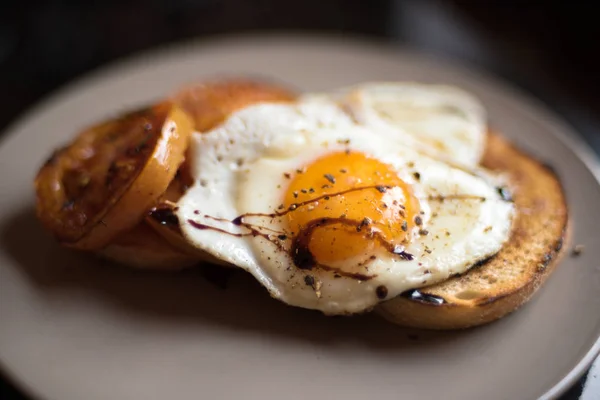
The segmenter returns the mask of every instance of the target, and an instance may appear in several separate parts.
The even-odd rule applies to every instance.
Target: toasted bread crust
[[[517,212],[509,241],[498,254],[466,273],[441,283],[420,289],[421,299],[432,296],[443,304],[400,296],[376,306],[375,312],[390,321],[400,325],[428,329],[459,329],[480,325],[496,320],[513,311],[528,301],[550,275],[564,252],[564,244],[568,237],[568,215],[565,195],[557,176],[552,169],[526,155],[496,133],[489,133],[482,164],[487,168],[507,175]]]
[[[205,132],[220,124],[230,115],[234,112],[250,105],[265,102],[272,102],[283,103],[293,101],[297,95],[292,90],[273,83],[238,77],[232,78],[202,82],[185,88],[173,96],[173,100],[183,108],[194,120],[195,129],[200,132]]]

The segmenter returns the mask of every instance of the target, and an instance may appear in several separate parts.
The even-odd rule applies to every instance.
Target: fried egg
[[[485,109],[479,100],[471,94],[454,86],[408,82],[373,82],[340,89],[330,94],[306,94],[305,99],[320,99],[332,97],[360,124],[376,127],[383,126],[399,129],[414,139],[450,161],[471,167],[477,166],[482,156],[486,138],[487,117]]]
[[[508,238],[514,211],[512,203],[503,198],[492,175],[483,171],[456,167],[422,152],[411,144],[414,138],[403,131],[383,125],[357,124],[338,104],[321,99],[317,101],[304,101],[294,104],[262,104],[249,107],[234,114],[221,126],[207,133],[195,135],[191,147],[192,172],[195,182],[179,202],[176,211],[184,235],[191,244],[219,259],[248,271],[276,298],[290,305],[321,311],[328,315],[361,313],[408,290],[442,281],[455,274],[462,273],[478,262],[498,252]]]

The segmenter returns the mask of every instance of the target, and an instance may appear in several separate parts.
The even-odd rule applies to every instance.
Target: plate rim
[[[202,52],[204,48],[212,48],[219,45],[226,47],[246,43],[263,46],[271,46],[280,43],[296,46],[333,46],[359,50],[375,51],[399,62],[401,57],[430,62],[443,62],[462,74],[473,78],[484,85],[495,89],[492,95],[504,102],[505,98],[515,98],[533,112],[527,114],[540,125],[553,127],[549,131],[558,139],[562,146],[569,148],[591,173],[600,187],[600,159],[591,147],[561,113],[530,92],[510,81],[473,63],[448,55],[438,55],[426,50],[358,34],[310,33],[302,33],[286,31],[270,31],[247,33],[229,33],[189,39],[160,45],[130,54],[98,66],[75,77],[39,99],[18,114],[2,130],[0,136],[0,149],[15,138],[21,129],[30,121],[52,111],[52,105],[58,103],[89,86],[96,84],[104,79],[110,79],[119,71],[123,73],[137,68],[145,60],[167,59],[171,60],[180,58],[189,52]],[[568,373],[542,395],[540,399],[556,398],[572,387],[575,383],[600,355],[600,334],[595,342],[571,369]],[[6,362],[0,359],[0,375],[25,395],[34,399],[49,399],[45,395],[22,379],[10,368]]]

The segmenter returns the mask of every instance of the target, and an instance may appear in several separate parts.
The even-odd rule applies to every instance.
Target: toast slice
[[[199,259],[176,248],[170,244],[151,227],[144,221],[143,221],[130,230],[121,234],[116,238],[106,247],[95,252],[100,257],[112,261],[118,264],[138,269],[143,269],[169,271],[177,271],[187,267],[193,266],[199,263]]]
[[[506,174],[510,183],[510,191],[517,211],[510,239],[499,253],[474,267],[466,273],[438,284],[407,292],[376,307],[375,312],[389,321],[400,325],[418,328],[443,330],[467,328],[487,323],[503,317],[527,302],[553,271],[560,256],[564,253],[563,247],[567,234],[568,215],[565,195],[556,174],[547,166],[533,159],[516,148],[496,133],[489,133],[482,165],[491,170]]]

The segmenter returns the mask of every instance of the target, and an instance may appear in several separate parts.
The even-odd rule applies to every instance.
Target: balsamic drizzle
[[[441,305],[446,303],[445,299],[439,296],[434,295],[421,292],[417,289],[412,289],[402,293],[401,296],[407,298],[411,300],[417,301],[434,305]]]
[[[173,209],[170,207],[156,207],[149,211],[149,216],[155,220],[162,225],[165,225],[171,227],[177,227],[179,223],[178,218],[175,214]]]
[[[317,202],[322,199],[328,200],[332,197],[362,190],[373,189],[383,193],[394,186],[387,185],[372,185],[361,187],[351,188],[335,193],[326,194],[301,202],[291,204],[285,209],[271,213],[248,213],[240,215],[231,220],[204,215],[205,218],[228,223],[245,228],[248,232],[236,233],[220,228],[200,223],[191,219],[186,220],[194,229],[205,230],[209,229],[236,237],[250,236],[255,237],[260,236],[272,243],[279,249],[283,251],[288,251],[296,267],[303,270],[310,270],[318,268],[328,271],[332,271],[339,275],[363,281],[374,279],[378,275],[368,275],[361,273],[346,272],[338,268],[319,263],[309,249],[310,240],[315,230],[321,227],[337,224],[354,227],[359,232],[366,226],[370,225],[372,221],[367,219],[355,220],[343,217],[321,218],[310,221],[301,231],[292,236],[291,246],[289,250],[284,247],[282,242],[289,237],[287,233],[274,230],[270,228],[246,222],[245,219],[252,217],[262,217],[273,218],[283,216],[299,208]],[[376,240],[389,252],[397,256],[401,259],[409,261],[414,259],[413,255],[405,251],[403,247],[394,244],[387,241],[380,232],[370,230],[369,235]],[[430,196],[426,199],[433,201],[456,200],[471,200],[486,201],[485,197],[469,195],[457,195],[441,196]],[[421,216],[416,216],[420,220]]]

